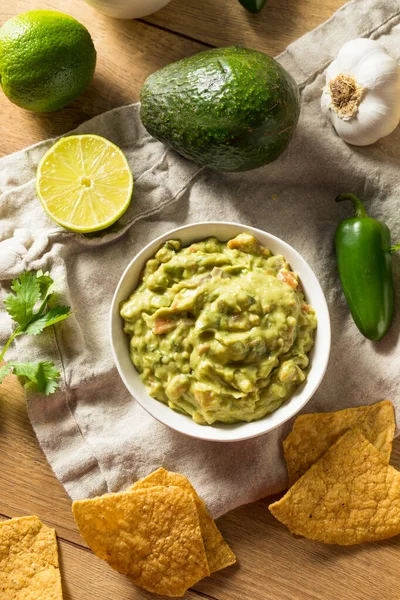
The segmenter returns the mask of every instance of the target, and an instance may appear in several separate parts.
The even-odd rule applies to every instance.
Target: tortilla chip
[[[73,503],[72,510],[81,535],[95,554],[106,561],[117,571],[130,576],[135,584],[149,591],[169,596],[183,596],[186,590],[209,573],[196,507],[193,498],[177,486],[165,487],[157,486],[150,488],[105,495],[97,498],[77,501]]]
[[[391,537],[400,533],[400,473],[386,463],[386,459],[362,434],[360,430],[354,429],[345,433],[293,486],[281,500],[270,505],[269,509],[276,518],[287,526],[292,533],[314,540],[330,544],[348,545],[380,540]]]
[[[289,487],[293,485],[330,447],[334,443],[349,429],[355,427],[359,428],[362,433],[382,454],[388,465],[390,457],[395,428],[395,420],[393,407],[390,401],[385,400],[372,405],[346,409],[330,413],[321,413],[305,414],[298,417],[295,422],[292,431],[283,443],[283,449],[288,471]]]
[[[195,490],[186,477],[180,474],[167,471],[163,468],[160,468],[132,485],[129,489],[138,489],[147,488],[159,485],[166,486],[177,486],[191,494],[194,500],[198,514],[201,531],[204,543],[207,560],[209,565],[210,573],[217,571],[233,564],[236,562],[236,557],[228,545],[224,540],[214,521],[207,511],[204,501],[200,499]]]
[[[2,600],[62,600],[62,590],[59,566],[57,543],[55,530],[46,526],[35,516],[28,516],[0,522],[0,596]]]

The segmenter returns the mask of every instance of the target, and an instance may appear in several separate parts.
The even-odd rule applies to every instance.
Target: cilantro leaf
[[[41,296],[43,300],[50,296],[53,292],[54,283],[53,279],[49,276],[48,272],[44,273],[41,269],[36,273],[36,277],[40,287]]]
[[[1,384],[3,380],[11,371],[11,367],[9,364],[5,364],[0,367],[0,384]]]
[[[36,272],[24,272],[19,278],[12,281],[11,288],[12,292],[6,296],[5,301],[6,310],[18,326],[7,341],[0,354],[0,361],[2,360],[7,350],[15,338],[25,333],[35,335],[41,334],[43,330],[65,319],[71,314],[70,307],[59,305],[50,306],[50,299],[54,305],[54,282],[48,272],[38,271]],[[59,378],[59,373],[53,363],[46,361],[37,363],[29,362],[12,362],[0,367],[0,384],[8,373],[12,372],[17,376],[23,379],[26,387],[32,387],[36,390],[47,395],[53,393],[58,387],[57,379]]]
[[[22,327],[28,324],[32,318],[35,305],[41,298],[41,292],[39,283],[34,272],[25,272],[17,279],[13,280],[11,287],[14,293],[11,293],[6,296],[4,301],[6,309],[9,315]]]
[[[60,374],[53,363],[47,361],[37,363],[29,362],[23,363],[15,362],[11,362],[6,365],[10,367],[15,375],[24,379],[28,385],[41,393],[48,395],[54,392],[58,386],[57,379],[59,378]]]
[[[43,393],[46,395],[53,394],[58,387],[58,380],[60,376],[59,372],[53,363],[48,361],[38,363],[39,365],[37,380],[36,384],[39,392]]]
[[[36,335],[41,333],[43,329],[63,320],[67,318],[71,314],[70,307],[60,305],[52,308],[46,313],[43,314],[39,317],[30,323],[24,328],[24,332],[28,334]]]

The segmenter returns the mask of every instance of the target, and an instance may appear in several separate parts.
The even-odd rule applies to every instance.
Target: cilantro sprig
[[[6,296],[4,302],[7,312],[18,325],[6,343],[0,355],[0,362],[4,359],[5,353],[15,338],[23,334],[38,335],[46,328],[55,324],[65,319],[71,314],[70,307],[61,305],[54,305],[54,282],[48,273],[30,271],[22,273],[19,278],[12,281],[11,288],[12,292]],[[53,363],[47,361],[35,363],[11,361],[0,367],[0,385],[6,375],[12,372],[23,380],[26,387],[31,387],[46,395],[53,393],[58,387],[57,381],[60,374]]]

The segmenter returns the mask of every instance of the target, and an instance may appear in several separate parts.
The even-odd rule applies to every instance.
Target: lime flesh
[[[99,136],[90,134],[64,137],[48,150],[40,162],[37,173],[37,194],[47,214],[61,226],[76,232],[87,233],[104,229],[113,224],[127,209],[131,201],[133,186],[133,177],[125,155],[119,148],[108,140]]]

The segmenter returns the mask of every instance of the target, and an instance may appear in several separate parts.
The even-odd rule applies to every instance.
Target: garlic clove
[[[367,93],[359,108],[358,117],[361,121],[361,125],[369,126],[370,131],[368,137],[373,140],[367,143],[374,143],[381,138],[390,134],[399,124],[400,118],[399,100],[396,101],[396,110],[393,110],[394,107],[388,103],[386,98],[380,93],[375,93],[371,91]]]
[[[326,80],[327,82],[334,79],[341,73],[346,70],[339,60],[334,60],[329,66],[326,71]]]
[[[335,114],[335,118],[332,122],[339,136],[345,141],[350,144],[358,146],[366,146],[374,143],[382,137],[391,133],[398,124],[399,119],[395,117],[391,118],[393,113],[381,99],[371,92],[366,95],[359,107],[357,114],[354,118],[356,123],[355,128],[353,121],[346,121],[342,119]],[[385,127],[381,126],[384,122]]]
[[[368,39],[357,39],[349,42],[342,47],[337,57],[326,70],[326,84],[321,95],[321,109],[327,120],[331,122],[339,136],[349,144],[361,146],[368,145],[391,133],[398,126],[400,119],[400,67],[397,63],[378,42]]]
[[[363,38],[355,39],[348,42],[341,48],[336,59],[342,68],[347,72],[351,72],[357,69],[360,63],[364,62],[369,60],[370,56],[377,52],[381,52],[382,50],[381,46],[375,41]]]
[[[356,78],[359,84],[370,90],[375,90],[379,88],[386,88],[387,84],[396,84],[400,79],[398,75],[399,67],[395,60],[384,52],[380,51],[369,57],[368,61],[361,61],[356,70]]]

